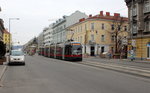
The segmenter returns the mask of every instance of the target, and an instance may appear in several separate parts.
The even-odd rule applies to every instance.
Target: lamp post
[[[19,18],[9,18],[9,57],[10,57],[11,45],[11,28],[10,23],[11,25],[11,20],[19,20]]]

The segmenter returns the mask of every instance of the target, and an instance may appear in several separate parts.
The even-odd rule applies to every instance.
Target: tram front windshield
[[[73,45],[72,48],[72,54],[79,54],[77,55],[82,54],[82,46],[80,45]]]

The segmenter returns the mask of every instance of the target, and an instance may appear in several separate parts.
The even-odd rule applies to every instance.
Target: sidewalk
[[[7,66],[5,65],[0,65],[0,87],[4,86],[1,84],[1,80],[6,70]]]
[[[142,63],[146,63],[150,64],[150,61],[148,60],[137,60],[137,59],[132,61],[129,59],[115,59],[111,58],[111,59],[106,58],[102,58],[98,56],[93,57],[91,56],[87,58],[83,58],[86,59],[100,59],[100,61],[104,61],[115,62],[131,62]]]
[[[132,60],[126,59],[111,59],[96,57],[87,57],[89,58],[85,58],[84,57],[83,62],[85,61],[86,63],[86,61],[89,62],[93,63],[91,62],[95,63],[93,62],[108,64],[112,65],[116,65],[128,67],[137,67],[135,68],[150,70],[150,61],[138,60],[130,61]]]
[[[148,61],[143,61],[139,60],[131,61],[127,59],[111,59],[96,57],[87,57],[89,58],[84,58],[84,59],[80,64],[88,65],[91,66],[95,67],[102,68],[115,71],[126,73],[130,74],[144,77],[149,78],[150,78],[150,62]]]
[[[0,87],[2,87],[3,86],[1,81],[4,74],[7,68],[8,57],[7,59],[6,57],[6,62],[3,63],[3,65],[0,65]]]

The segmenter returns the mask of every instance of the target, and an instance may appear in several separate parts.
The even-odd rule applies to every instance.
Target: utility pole
[[[85,40],[84,45],[84,52],[86,55],[86,49],[87,37],[87,30],[85,30],[85,38],[84,42]]]
[[[131,7],[132,11],[131,19],[132,17],[131,22],[131,52],[130,50],[131,54],[130,52],[132,62],[134,58],[134,52],[133,39],[133,12],[134,14],[133,9],[133,4],[134,6],[133,0],[132,1]]]
[[[10,23],[11,25],[11,20],[19,20],[19,18],[9,18],[9,57],[10,59],[11,47],[11,26]]]

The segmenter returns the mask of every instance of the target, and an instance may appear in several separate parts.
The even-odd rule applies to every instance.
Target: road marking
[[[0,75],[0,87],[4,86],[2,85],[2,81],[1,81],[4,74],[7,68],[6,64],[3,69],[1,74]]]

